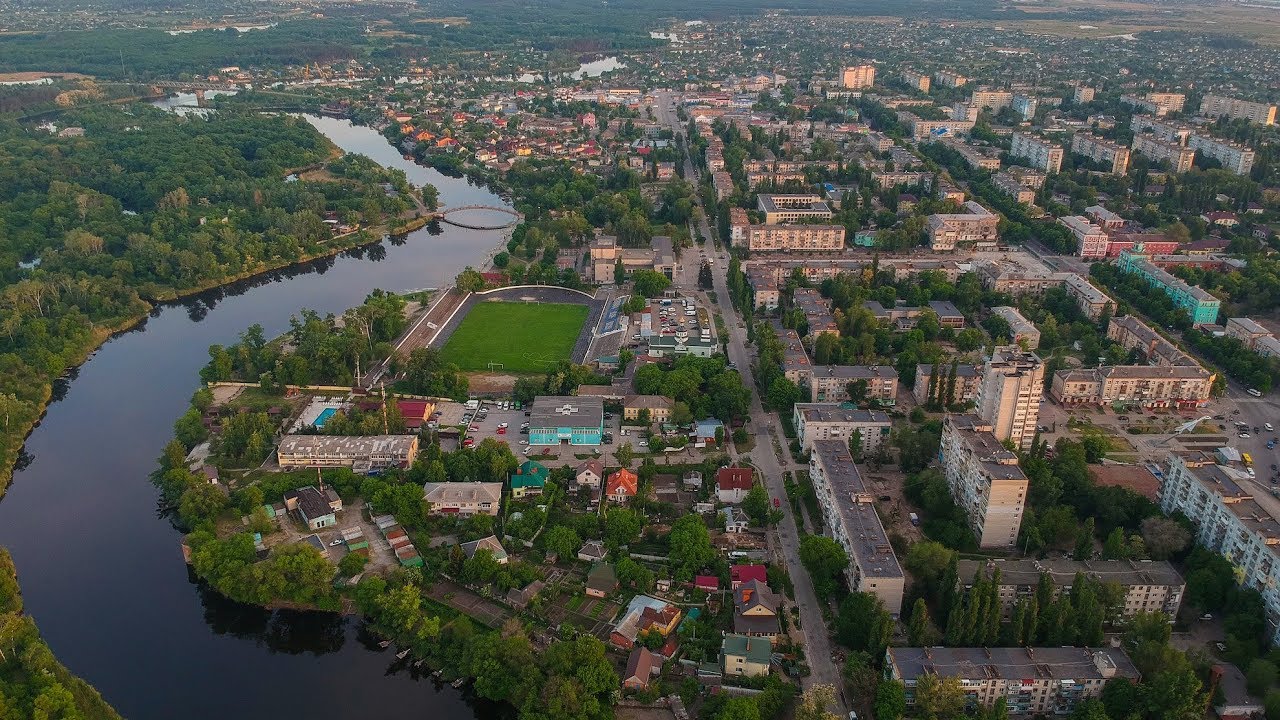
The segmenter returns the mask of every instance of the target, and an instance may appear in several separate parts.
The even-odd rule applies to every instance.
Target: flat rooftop
[[[603,426],[603,399],[599,397],[553,396],[537,396],[534,401],[529,421],[531,428],[573,427],[580,428],[598,428]]]
[[[889,662],[898,676],[907,679],[915,679],[925,674],[979,680],[1100,680],[1108,677],[1099,667],[1099,663],[1114,668],[1114,676],[1138,678],[1138,672],[1126,654],[1120,649],[1097,649],[1073,647],[1024,648],[906,648],[892,647],[888,649]]]
[[[903,572],[874,506],[874,497],[868,490],[844,440],[819,440],[814,443],[814,453],[826,474],[826,480],[840,520],[842,532],[848,540],[861,575],[865,577],[892,578],[903,578]]]
[[[837,403],[795,403],[795,410],[809,422],[847,422],[870,423],[890,423],[891,421],[887,414],[879,411],[847,408]]]
[[[990,562],[975,560],[959,560],[958,565],[958,575],[964,583],[974,577],[978,569],[985,568],[988,578],[994,569],[1000,569],[1002,584],[1035,586],[1043,574],[1048,574],[1057,587],[1071,586],[1077,574],[1107,582],[1112,582],[1124,585],[1166,585],[1175,586],[1184,584],[1183,578],[1168,561],[1101,560],[1079,561],[1069,559],[1059,560],[999,560]]]

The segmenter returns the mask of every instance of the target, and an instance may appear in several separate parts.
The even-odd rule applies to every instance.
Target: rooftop
[[[891,423],[888,414],[878,411],[849,408],[837,403],[796,403],[795,410],[808,422]]]
[[[844,440],[816,440],[814,444],[813,454],[825,472],[825,480],[836,508],[843,533],[850,543],[853,557],[863,576],[898,578],[904,575],[874,505],[874,497],[867,488]]]
[[[890,647],[888,651],[888,661],[898,676],[907,679],[915,679],[925,674],[980,680],[1073,680],[1106,679],[1112,676],[1137,678],[1139,674],[1126,654],[1120,649],[1095,649],[1074,647],[1028,648],[906,648]],[[1108,667],[1114,672],[1103,672]]]
[[[534,401],[529,421],[530,429],[567,427],[590,428],[600,428],[603,424],[603,400],[598,397],[538,396]]]
[[[1124,585],[1183,585],[1183,578],[1168,561],[1101,560],[1079,561],[1070,559],[1054,560],[1014,559],[989,562],[963,559],[958,562],[958,575],[963,582],[969,582],[979,568],[985,568],[987,577],[991,576],[993,569],[1000,569],[1002,584],[1025,585],[1035,585],[1043,574],[1048,574],[1057,587],[1071,586],[1077,574],[1107,582],[1112,582]]]

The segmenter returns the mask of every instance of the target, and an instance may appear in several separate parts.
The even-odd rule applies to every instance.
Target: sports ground
[[[482,302],[473,305],[441,349],[445,360],[455,363],[462,371],[480,371],[497,370],[520,373],[543,373],[559,361],[570,359],[590,310],[587,305],[560,303]]]

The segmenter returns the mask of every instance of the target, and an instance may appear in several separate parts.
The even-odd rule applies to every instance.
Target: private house
[[[693,470],[685,473],[682,482],[684,488],[688,490],[700,490],[703,483],[703,474],[699,471]]]
[[[731,566],[730,571],[731,585],[731,589],[735,590],[743,584],[752,580],[756,580],[762,583],[767,583],[767,569],[765,565],[759,564],[740,564]]]
[[[721,659],[722,670],[725,675],[752,677],[769,675],[772,651],[772,644],[767,638],[746,636],[737,634],[726,634],[722,642]]]
[[[638,489],[638,476],[633,472],[623,467],[606,477],[605,490],[605,496],[609,501],[621,504],[636,496]]]
[[[527,495],[542,495],[549,474],[549,470],[543,465],[533,460],[526,460],[517,469],[516,473],[510,476],[511,493],[513,498],[521,498]]]
[[[306,486],[293,490],[286,491],[283,496],[285,507],[288,512],[297,512],[308,528],[313,531],[336,524],[336,512],[343,510],[341,498],[331,489],[320,490],[313,486]]]
[[[593,459],[582,462],[575,470],[575,483],[577,487],[599,488],[604,477],[604,473],[603,462]]]
[[[396,406],[404,420],[406,430],[417,433],[424,425],[430,421],[431,415],[435,412],[436,406],[434,402],[419,400],[409,400],[397,399]]]
[[[468,516],[480,513],[496,516],[500,508],[503,484],[496,482],[444,482],[444,483],[424,483],[424,500],[428,505],[428,514],[443,515],[455,514]]]
[[[724,503],[737,504],[742,502],[753,485],[753,472],[751,468],[740,468],[726,467],[718,470],[716,474],[717,497],[718,501]]]
[[[652,675],[660,669],[661,664],[657,657],[646,648],[641,646],[633,649],[627,660],[627,665],[623,676],[622,685],[624,689],[639,690],[648,689]]]
[[[585,594],[591,597],[604,598],[613,594],[618,588],[619,584],[613,566],[607,563],[599,562],[592,567],[588,574],[585,587]]]
[[[717,431],[724,432],[724,425],[720,420],[713,418],[697,421],[695,429],[696,442],[705,443],[715,443],[717,440]]]
[[[710,575],[699,575],[695,577],[694,588],[697,590],[708,593],[714,593],[719,591],[719,581],[718,577]]]
[[[511,588],[508,592],[506,598],[507,603],[519,609],[525,609],[546,585],[542,580],[535,580],[522,589]]]
[[[664,423],[669,422],[674,406],[674,401],[664,396],[658,395],[631,395],[624,400],[623,411],[624,420],[633,422],[640,421],[642,417],[646,417],[649,423]]]
[[[724,519],[725,525],[725,532],[731,534],[738,534],[746,531],[749,525],[749,519],[744,511],[736,507],[730,506],[722,509],[721,514]]]
[[[733,590],[734,598],[734,630],[736,634],[754,637],[765,637],[771,641],[780,634],[781,628],[778,613],[781,606],[781,599],[762,581],[754,579],[741,584]]]
[[[585,562],[598,562],[603,560],[607,555],[607,549],[601,541],[597,540],[588,540],[582,545],[577,554],[578,559]]]
[[[479,550],[488,550],[496,562],[500,564],[507,564],[509,559],[505,550],[496,536],[492,535],[487,537],[464,543],[460,546],[464,553],[467,559],[472,559]]]
[[[664,639],[676,628],[682,616],[679,608],[663,600],[644,595],[637,595],[632,599],[611,633],[610,641],[616,648],[631,649],[642,632],[658,632]]]

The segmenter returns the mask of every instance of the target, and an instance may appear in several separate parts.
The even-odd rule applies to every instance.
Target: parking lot
[[[550,454],[553,458],[574,460],[576,455],[592,455],[597,448],[590,446],[537,446],[529,453],[528,435],[522,432],[522,426],[529,421],[525,413],[527,408],[517,410],[510,407],[506,410],[501,410],[501,402],[488,401],[482,406],[486,413],[477,412],[466,434],[476,444],[489,437],[507,443],[519,457]],[[605,419],[605,435],[612,434],[613,444],[605,443],[599,447],[601,454],[607,453],[624,439],[620,434],[620,417],[615,414]],[[634,442],[634,438],[628,433],[625,440]],[[628,428],[629,433],[634,429]]]

